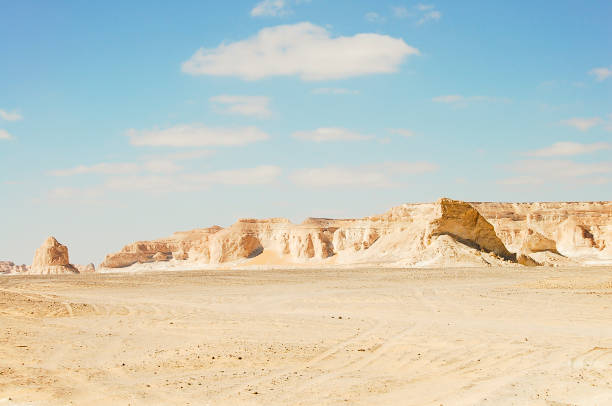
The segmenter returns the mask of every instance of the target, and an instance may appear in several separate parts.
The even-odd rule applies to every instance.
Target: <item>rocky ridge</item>
[[[612,263],[612,202],[553,202],[505,203],[475,202],[471,203],[495,228],[496,233],[510,251],[529,256],[540,263],[551,264],[573,264],[584,265]]]
[[[262,220],[252,219],[242,219],[228,228],[214,227],[177,233],[168,238],[150,241],[142,241],[127,245],[120,252],[107,255],[101,268],[122,268],[139,264],[166,263],[192,264],[218,266],[223,264],[244,265],[340,265],[375,264],[385,266],[454,266],[507,265],[516,263],[516,256],[507,249],[502,241],[496,234],[494,228],[473,206],[464,202],[443,198],[434,203],[408,204],[396,207],[381,215],[357,219],[338,219],[310,218],[299,224],[294,224],[285,219],[275,218]]]
[[[0,274],[21,274],[25,273],[29,271],[29,267],[25,264],[21,265],[17,265],[11,261],[0,261]]]

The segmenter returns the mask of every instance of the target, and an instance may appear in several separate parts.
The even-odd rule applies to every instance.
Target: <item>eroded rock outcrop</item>
[[[356,219],[309,218],[300,224],[294,224],[286,219],[243,219],[228,228],[215,227],[175,233],[170,238],[129,244],[117,253],[108,255],[101,265],[107,268],[118,268],[140,263],[197,264],[215,266],[223,264],[248,265],[365,265],[415,267],[494,265],[522,264],[527,266],[550,265],[571,265],[612,263],[612,202],[528,203],[469,203],[443,198],[434,203],[406,204],[395,207],[380,215]]]
[[[64,245],[60,244],[54,237],[49,237],[36,251],[32,264],[29,270],[29,274],[78,274],[79,272],[75,266],[69,263],[68,248]]]
[[[29,271],[29,267],[26,265],[17,265],[11,261],[0,261],[0,274],[15,274],[26,273]]]
[[[74,265],[80,273],[93,273],[97,270],[95,270],[95,265],[92,263],[90,263],[86,265]]]
[[[186,260],[189,258],[193,261],[208,263],[210,259],[209,246],[209,238],[223,228],[216,226],[208,228],[177,232],[168,238],[149,241],[139,241],[125,246],[120,252],[107,255],[105,259],[100,266],[107,268],[123,268],[138,263],[148,263],[160,261],[165,261],[173,259],[178,260]]]
[[[508,203],[475,202],[471,203],[495,228],[497,234],[511,252],[527,255],[542,263],[551,265],[574,264],[599,264],[612,263],[612,202],[554,202]]]
[[[280,264],[341,265],[360,264],[381,264],[387,266],[466,266],[510,263],[515,262],[515,256],[509,252],[496,234],[493,226],[468,203],[447,199],[441,199],[434,203],[401,205],[381,215],[359,219],[339,219],[309,218],[300,224],[294,224],[285,219],[275,218],[263,220],[251,219],[242,219],[226,229],[215,227],[177,233],[166,239],[139,242],[125,246],[120,252],[108,255],[101,266],[107,268],[120,268],[139,263],[162,262],[216,265],[228,263],[245,264],[264,253],[269,265]],[[252,263],[262,264],[261,259]]]

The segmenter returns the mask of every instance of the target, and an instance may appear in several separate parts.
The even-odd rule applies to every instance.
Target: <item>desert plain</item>
[[[208,271],[95,273],[76,275],[14,276],[0,278],[0,405],[449,405],[612,405],[612,268],[490,267],[486,268],[410,269],[322,269],[260,270],[233,269]]]

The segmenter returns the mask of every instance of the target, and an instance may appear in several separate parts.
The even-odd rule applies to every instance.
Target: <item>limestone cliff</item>
[[[176,233],[168,238],[150,241],[143,241],[127,245],[120,252],[108,255],[100,267],[107,268],[120,268],[139,263],[165,262],[208,265],[231,264],[286,265],[290,264],[321,265],[379,264],[387,266],[464,266],[515,263],[515,257],[497,236],[493,226],[468,203],[447,199],[441,199],[434,203],[401,205],[381,215],[359,219],[332,219],[310,218],[299,224],[294,224],[285,219],[276,218],[263,220],[243,219],[225,229],[215,227]]]
[[[555,202],[507,203],[473,202],[472,204],[495,228],[497,234],[508,248],[512,252],[543,258],[547,262],[567,262],[585,264],[612,263],[612,202]]]

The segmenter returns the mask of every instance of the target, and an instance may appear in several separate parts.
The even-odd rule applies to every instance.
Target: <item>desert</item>
[[[70,264],[68,248],[51,236],[37,249],[30,267],[4,262],[7,271],[0,279],[2,334],[0,345],[0,403],[10,405],[120,404],[131,405],[374,405],[604,405],[612,402],[612,335],[606,322],[611,318],[612,270],[610,263],[611,202],[557,203],[470,203],[443,198],[433,203],[405,204],[378,215],[360,219],[308,219],[297,226],[285,219],[241,220],[226,229],[217,226],[174,233],[173,237],[127,244],[120,252],[108,254],[99,267]]]
[[[605,405],[612,402],[612,332],[608,323],[612,316],[612,268],[577,268],[525,267],[519,268],[483,267],[443,269],[379,269],[235,270],[15,276],[0,278],[1,311],[0,362],[0,404],[13,405],[289,405]]]
[[[0,406],[612,406],[612,0],[561,0],[538,1],[374,0],[90,1],[0,0]]]

